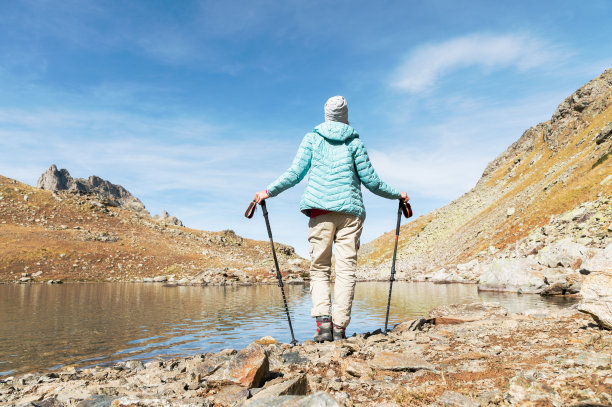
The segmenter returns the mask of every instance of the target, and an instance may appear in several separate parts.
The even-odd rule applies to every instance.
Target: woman
[[[317,329],[314,340],[318,342],[344,339],[346,328],[349,324],[356,280],[357,255],[365,214],[361,190],[361,184],[377,195],[390,199],[400,199],[406,203],[409,199],[405,192],[400,192],[380,180],[371,163],[364,145],[359,138],[359,134],[349,125],[347,103],[343,96],[334,96],[325,103],[325,121],[304,137],[290,168],[263,191],[257,192],[254,199],[258,203],[265,199],[275,196],[299,183],[310,170],[308,184],[300,202],[300,210],[310,218],[308,237],[311,257],[310,278],[310,289],[313,305],[311,316],[316,317]],[[330,284],[332,249],[334,243],[336,249],[334,302],[332,311]]]

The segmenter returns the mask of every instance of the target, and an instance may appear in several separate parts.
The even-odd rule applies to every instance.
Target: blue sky
[[[268,239],[261,214],[249,222],[241,215],[255,191],[263,189],[289,166],[303,135],[323,120],[323,104],[327,98],[341,93],[349,102],[349,118],[367,146],[375,167],[384,180],[410,194],[417,217],[449,202],[474,186],[486,165],[531,126],[550,117],[558,104],[578,87],[612,66],[612,1],[426,1],[241,1],[33,1],[0,2],[0,174],[33,184],[52,162],[79,178],[94,174],[124,186],[143,201],[153,215],[165,209],[191,227],[207,230],[231,229],[248,238]],[[295,246],[299,253],[307,255],[307,218],[297,210],[305,182],[268,202],[275,240]],[[362,241],[368,241],[393,228],[396,204],[365,192],[367,218]]]

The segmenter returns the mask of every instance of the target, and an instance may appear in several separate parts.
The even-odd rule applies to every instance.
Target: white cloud
[[[550,44],[527,35],[518,35],[514,34],[500,35],[474,34],[452,39],[441,43],[426,45],[414,50],[405,62],[400,66],[395,75],[392,86],[401,90],[414,93],[424,91],[434,86],[437,80],[442,76],[456,69],[471,66],[479,66],[486,69],[513,67],[521,71],[548,65],[554,60],[558,59],[558,54]]]
[[[400,123],[390,132],[404,136],[390,141],[396,143],[388,145],[380,144],[368,150],[373,163],[382,179],[393,185],[405,188],[425,198],[448,202],[457,198],[474,187],[487,165],[522,135],[528,128],[550,118],[558,103],[568,94],[563,91],[526,96],[511,103],[486,99],[464,99],[462,103],[458,103],[452,98],[442,101],[430,108],[449,113],[435,121],[415,121],[411,123]]]
[[[239,188],[250,188],[254,185],[265,185],[273,176],[268,162],[260,163],[258,157],[276,158],[294,148],[290,142],[275,142],[276,147],[271,155],[268,144],[242,140],[240,130],[220,127],[191,118],[157,118],[103,111],[86,111],[50,110],[28,111],[16,109],[0,110],[0,173],[31,183],[52,163],[64,166],[76,177],[85,177],[94,174],[125,186],[137,195],[166,193],[177,190],[190,191],[206,191],[221,196]],[[28,168],[30,172],[24,172],[22,168]]]
[[[483,164],[491,159],[477,151],[470,153],[465,151],[449,150],[443,147],[432,150],[408,149],[385,152],[374,150],[370,153],[372,161],[382,179],[394,185],[403,186],[411,191],[418,191],[419,195],[430,198],[439,199],[447,201],[458,197],[472,188],[483,170]]]

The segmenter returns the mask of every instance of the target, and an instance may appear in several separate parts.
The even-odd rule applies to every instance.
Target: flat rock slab
[[[486,303],[481,303],[464,304],[452,305],[445,305],[437,307],[430,311],[429,317],[435,319],[435,325],[448,324],[458,324],[486,319],[493,317],[502,317],[507,315],[507,310],[498,303]]]
[[[612,355],[608,353],[588,352],[583,352],[576,357],[575,362],[578,365],[586,365],[591,367],[600,368],[605,368],[610,369],[612,366]]]
[[[246,405],[250,406],[253,401],[269,398],[287,395],[295,396],[306,395],[307,391],[307,380],[305,374],[302,374],[297,377],[267,386],[262,390],[255,394],[253,398]]]
[[[424,325],[436,322],[432,319],[419,318],[417,319],[403,322],[395,326],[392,330],[395,333],[400,333],[412,331],[417,331],[421,330]]]
[[[110,406],[113,401],[119,397],[108,396],[104,395],[95,395],[87,399],[80,401],[77,405],[77,407],[106,407]]]
[[[231,385],[222,388],[218,393],[211,397],[215,402],[220,404],[224,406],[227,405],[236,405],[240,403],[244,403],[248,399],[249,395],[249,390],[241,386],[235,385]]]
[[[60,402],[55,398],[49,398],[41,401],[32,402],[30,405],[34,407],[62,407],[65,405],[64,404]]]
[[[309,360],[300,355],[299,352],[295,351],[296,352],[287,352],[282,355],[283,360],[285,364],[298,364],[305,363]]]
[[[232,355],[209,354],[205,354],[204,357],[199,358],[195,358],[186,362],[184,367],[187,371],[199,374],[203,376],[207,376],[212,374],[218,369],[230,360]]]
[[[450,391],[445,391],[440,397],[438,401],[442,406],[455,407],[476,407],[480,406],[480,404],[472,400],[468,397],[459,393]]]
[[[185,401],[173,400],[170,404],[167,400],[156,398],[147,398],[127,397],[123,397],[113,401],[110,405],[112,407],[170,407],[168,406],[177,407],[194,407],[196,404],[192,401]]]
[[[351,357],[348,357],[344,362],[342,367],[344,372],[348,373],[350,375],[355,377],[359,377],[364,376],[371,372],[371,368],[367,361],[362,360]]]
[[[342,407],[339,403],[328,394],[324,392],[320,392],[307,396],[283,396],[266,398],[259,400],[255,400],[247,405],[250,407]]]
[[[400,371],[434,370],[435,366],[415,355],[409,355],[401,353],[389,352],[379,352],[369,363],[372,368],[381,370]]]

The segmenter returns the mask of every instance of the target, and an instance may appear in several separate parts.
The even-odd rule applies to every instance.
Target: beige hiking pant
[[[311,312],[312,317],[331,315],[334,324],[345,328],[349,324],[356,280],[356,273],[357,255],[364,220],[354,215],[335,212],[331,212],[310,219],[308,238],[310,246],[311,261],[310,274],[310,288],[313,304]],[[330,313],[331,305],[331,296],[330,283],[332,248],[335,243],[335,270],[336,276],[334,290],[333,312]]]

